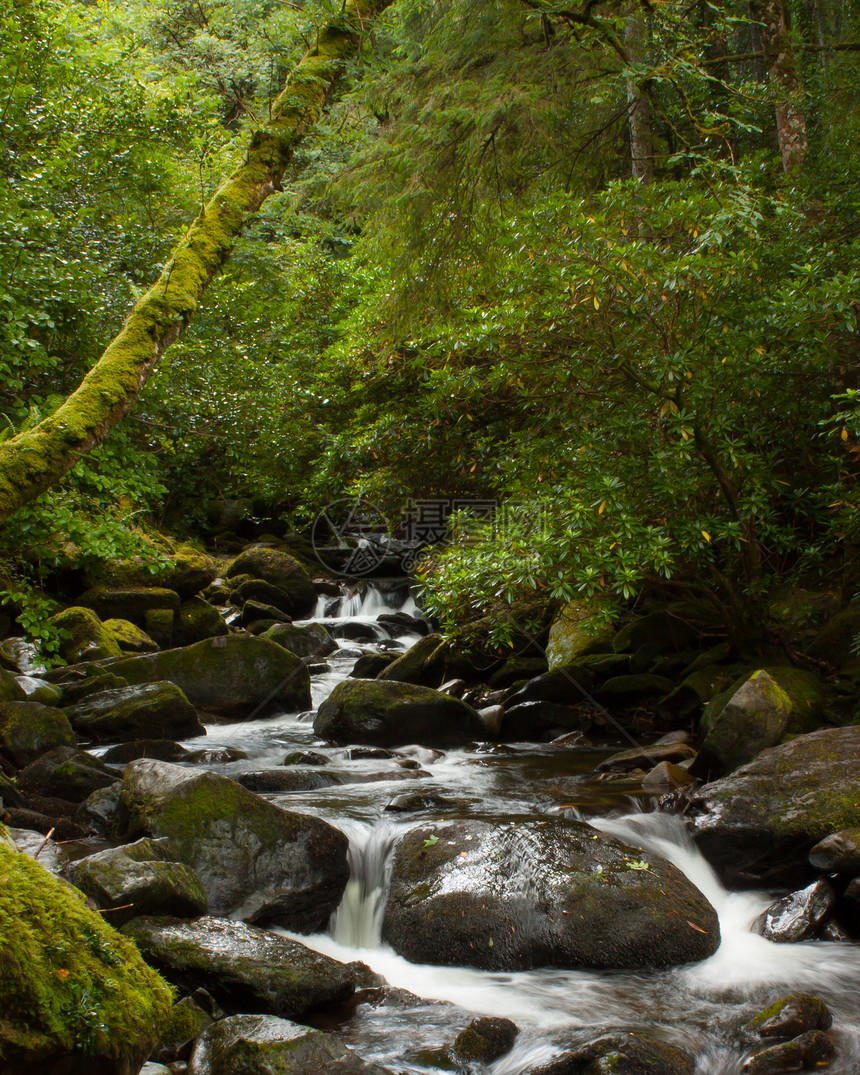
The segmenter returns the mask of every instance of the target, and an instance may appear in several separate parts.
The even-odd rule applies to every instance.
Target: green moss
[[[72,664],[82,660],[94,660],[122,656],[119,644],[111,632],[106,629],[97,614],[89,608],[79,607],[70,607],[52,617],[54,623],[66,635],[61,644],[61,656]]]
[[[135,947],[103,922],[100,916],[87,907],[82,896],[49,874],[36,861],[0,842],[0,1033],[0,1058],[16,1058],[30,1050],[144,1057],[159,1027],[166,1018],[173,998],[171,988],[143,962]]]

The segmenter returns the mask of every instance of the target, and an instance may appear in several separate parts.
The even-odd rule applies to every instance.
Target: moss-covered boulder
[[[814,675],[797,669],[756,670],[735,690],[728,692],[709,704],[700,725],[704,735],[698,767],[701,772],[724,773],[752,760],[762,750],[775,746],[789,738],[815,729],[822,716],[823,703],[820,683]]]
[[[456,1059],[467,1063],[472,1062],[491,1063],[510,1050],[518,1034],[518,1028],[514,1022],[506,1018],[480,1017],[475,1019],[462,1031],[457,1036],[452,1047],[452,1052]]]
[[[785,1075],[790,1072],[803,1072],[820,1070],[829,1066],[836,1053],[835,1042],[827,1032],[818,1030],[810,1030],[791,1040],[754,1051],[745,1061],[742,1070],[745,1075]]]
[[[104,625],[94,611],[86,607],[70,607],[52,616],[53,624],[61,631],[60,654],[69,663],[99,660],[110,657],[119,657],[122,651],[114,635]]]
[[[109,786],[116,781],[116,773],[111,771],[98,759],[85,752],[69,746],[55,747],[31,763],[18,774],[17,785],[23,791],[46,797],[53,797],[72,803],[82,803],[92,792]]]
[[[153,586],[170,589],[180,594],[183,598],[193,596],[212,582],[218,576],[219,562],[201,550],[187,543],[176,543],[159,533],[157,541],[150,539],[153,556],[145,560],[141,557],[113,560],[100,565],[98,571],[88,577],[87,585],[121,589]]]
[[[99,665],[86,665],[86,675],[82,679],[75,676],[64,681],[60,684],[61,692],[61,706],[72,705],[91,695],[102,691],[118,689],[129,686],[128,681],[98,666]],[[79,669],[72,670],[77,673]]]
[[[75,746],[77,739],[66,715],[62,710],[30,701],[0,702],[0,753],[10,760],[16,767],[24,767],[51,749],[61,746]]]
[[[105,923],[100,915],[87,907],[83,896],[47,872],[38,862],[0,842],[0,1067],[5,1075],[50,1075],[55,1071],[68,1075],[95,1073],[131,1075],[148,1056],[171,1006],[173,993],[164,981],[144,963],[134,946]]]
[[[312,613],[316,603],[316,590],[307,571],[297,559],[282,550],[261,545],[246,548],[228,567],[225,574],[228,579],[240,575],[248,575],[255,579],[263,580],[289,596],[291,606],[283,610],[297,618]]]
[[[125,658],[111,665],[110,670],[134,684],[168,681],[181,688],[192,704],[210,714],[226,719],[239,719],[262,707],[279,708],[290,711],[309,709],[311,704],[309,672],[301,660],[273,642],[260,638],[236,634],[207,639],[193,645],[150,654]]]
[[[298,1017],[318,1006],[345,1000],[354,993],[355,975],[352,968],[311,950],[298,942],[232,919],[205,916],[194,921],[172,917],[145,917],[135,919],[123,928],[123,933],[133,939],[146,959],[187,993],[202,986],[218,1000],[233,1008],[246,1007],[291,1017]]]
[[[348,879],[347,839],[339,830],[316,818],[285,811],[225,777],[152,760],[131,761],[124,772],[122,802],[129,815],[129,833],[168,837],[171,857],[192,867],[207,891],[209,911],[255,922],[275,923],[304,933],[323,929],[340,901]]]
[[[809,1030],[828,1030],[832,1024],[832,1017],[824,1001],[815,994],[793,993],[781,998],[753,1017],[745,1027],[745,1034],[752,1039],[790,1040]]]
[[[146,613],[152,610],[169,610],[176,613],[180,604],[179,595],[173,590],[163,587],[130,586],[121,588],[96,587],[86,592],[78,599],[81,606],[91,609],[104,620],[113,619],[125,619],[141,627],[145,627]]]
[[[15,673],[0,667],[0,702],[15,701],[24,701],[27,697],[26,693],[17,681]]]
[[[860,726],[825,729],[797,737],[785,744],[764,751],[728,776],[700,788],[691,795],[689,810],[694,836],[706,857],[731,877],[759,878],[785,875],[794,878],[808,873],[807,856],[811,846],[831,833],[860,826]]]
[[[196,1043],[189,1067],[189,1075],[248,1075],[265,1072],[277,1075],[392,1075],[388,1070],[365,1061],[331,1034],[271,1016],[251,1015],[236,1015],[215,1023],[204,1032]]]
[[[154,652],[159,649],[159,645],[140,627],[128,620],[122,619],[109,619],[104,622],[104,627],[113,634],[123,653],[139,653]]]
[[[416,962],[510,971],[540,966],[619,969],[669,966],[704,959],[716,950],[720,937],[716,912],[695,886],[676,868],[655,855],[624,844],[580,822],[558,818],[504,823],[470,820],[425,824],[409,831],[396,850],[389,898],[384,917],[383,936],[401,956]]]
[[[61,688],[40,677],[22,675],[17,677],[17,682],[24,692],[27,701],[36,702],[49,706],[63,705],[63,693]]]
[[[587,654],[611,650],[613,633],[609,611],[592,601],[571,601],[558,612],[550,627],[546,656],[550,670],[573,663],[580,657]]]
[[[385,667],[378,675],[378,679],[408,683],[436,688],[441,685],[444,677],[447,646],[439,634],[430,634],[421,638],[408,650]]]
[[[162,681],[121,688],[93,694],[64,711],[71,724],[81,736],[99,742],[133,741],[147,737],[177,740],[205,735],[205,728],[199,721],[196,711],[180,688],[171,682]]]
[[[261,637],[276,643],[301,658],[310,657],[321,659],[337,651],[338,645],[323,625],[314,623],[303,626],[281,623],[268,628]]]
[[[189,645],[206,639],[228,634],[229,629],[222,615],[216,608],[200,597],[195,597],[185,601],[180,607],[174,624],[174,640],[177,646]]]
[[[462,701],[430,688],[388,680],[361,680],[349,679],[337,685],[331,695],[320,707],[314,722],[314,731],[319,737],[332,742],[344,744],[354,743],[384,746],[394,746],[416,743],[435,746],[481,739],[485,735],[483,725],[476,711]]]
[[[118,927],[136,916],[151,915],[195,916],[205,913],[207,906],[207,894],[201,882],[185,863],[169,861],[167,848],[156,841],[145,838],[129,845],[105,850],[76,861],[64,870],[67,879],[94,901],[112,926]]]
[[[599,1036],[562,1054],[551,1061],[531,1070],[529,1075],[609,1075],[674,1075],[693,1075],[695,1068],[694,1059],[682,1049],[663,1040],[638,1032],[626,1032],[610,1029]]]

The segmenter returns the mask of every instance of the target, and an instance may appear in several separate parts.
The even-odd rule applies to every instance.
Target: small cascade
[[[367,582],[340,597],[319,595],[312,619],[318,620],[351,620],[372,621],[381,615],[398,612],[421,619],[423,615],[412,594],[402,580],[398,580],[388,586]]]
[[[394,849],[403,827],[382,819],[374,825],[345,821],[340,825],[349,837],[349,856],[350,878],[340,905],[332,917],[330,932],[335,942],[346,947],[365,949],[378,948],[381,942],[382,922],[390,877]]]

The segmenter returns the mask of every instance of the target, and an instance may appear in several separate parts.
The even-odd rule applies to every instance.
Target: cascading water
[[[860,946],[828,943],[777,945],[749,932],[750,923],[769,901],[768,894],[727,892],[687,836],[680,818],[651,812],[631,812],[619,794],[592,780],[595,765],[618,747],[611,742],[562,751],[543,744],[484,744],[440,754],[416,746],[393,751],[393,757],[359,755],[315,740],[309,713],[209,727],[209,736],[188,745],[241,748],[246,757],[218,767],[223,774],[280,762],[286,750],[322,752],[341,783],[271,798],[285,807],[319,815],[342,829],[349,836],[351,879],[328,933],[297,940],[343,961],[362,960],[391,984],[426,1000],[359,1005],[337,1032],[365,1058],[409,1075],[449,1070],[440,1053],[474,1013],[510,1017],[522,1029],[512,1052],[486,1069],[496,1075],[522,1075],[567,1047],[571,1034],[584,1027],[639,1028],[680,1044],[697,1057],[696,1075],[738,1075],[743,1057],[736,1031],[755,1012],[791,990],[821,994],[834,1014],[838,1055],[830,1070],[835,1075],[856,1075],[860,1067]],[[702,891],[719,913],[722,943],[715,955],[699,964],[652,972],[604,972],[543,969],[506,974],[408,963],[381,942],[382,919],[394,848],[409,826],[439,817],[469,816],[501,821],[571,808],[572,804],[593,827],[668,859]],[[421,616],[406,586],[372,585],[342,598],[322,598],[313,619],[330,625],[376,624],[370,641],[338,640],[341,648],[327,658],[329,669],[313,676],[315,706],[350,672],[358,654],[377,651],[380,638],[407,645],[416,638],[406,620],[398,630],[377,618],[397,612]],[[453,804],[445,810],[402,815],[385,809],[405,788],[442,795]],[[506,884],[527,895],[535,879],[514,870]],[[517,857],[516,838],[505,854]]]

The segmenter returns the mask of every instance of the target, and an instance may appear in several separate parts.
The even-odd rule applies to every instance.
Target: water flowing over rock
[[[321,738],[341,744],[358,743],[385,746],[395,746],[416,743],[424,745],[442,745],[480,739],[485,734],[481,720],[475,710],[459,699],[430,688],[389,680],[351,680],[340,683],[320,707],[314,723],[314,730]]]
[[[316,818],[284,810],[223,776],[147,759],[132,762],[125,769],[122,800],[130,815],[129,832],[167,837],[170,841],[170,855],[194,869],[207,891],[210,911],[256,922],[273,922],[304,933],[323,928],[339,902],[348,879],[347,839],[339,830]]]
[[[515,971],[537,966],[613,968],[667,966],[704,959],[716,950],[720,936],[716,913],[701,893],[672,865],[575,821],[555,819],[502,823],[462,821],[424,825],[410,831],[397,849],[382,935],[398,953],[411,961]]]
[[[387,1070],[363,1060],[330,1034],[278,1018],[253,1015],[237,1015],[221,1021],[206,1030],[196,1044],[189,1068],[189,1075],[254,1075],[265,1072],[275,1075],[392,1075]]]
[[[763,751],[755,759],[724,778],[701,787],[691,796],[689,809],[695,840],[709,860],[731,877],[743,875],[761,877],[777,873],[793,876],[808,871],[806,859],[812,845],[834,832],[860,825],[860,726],[819,730],[796,738],[786,744]]]
[[[528,1075],[603,1075],[610,1072],[616,1075],[693,1075],[694,1065],[692,1058],[678,1047],[645,1034],[612,1031],[569,1051],[547,1064],[532,1070]]]
[[[354,992],[355,978],[352,968],[310,950],[300,943],[256,927],[224,918],[205,916],[198,919],[159,917],[138,917],[123,927],[122,932],[133,940],[148,962],[161,970],[165,977],[189,992],[203,986],[221,1003],[235,1010],[245,1007],[290,1017],[298,1017],[319,1006],[347,1000]]]

